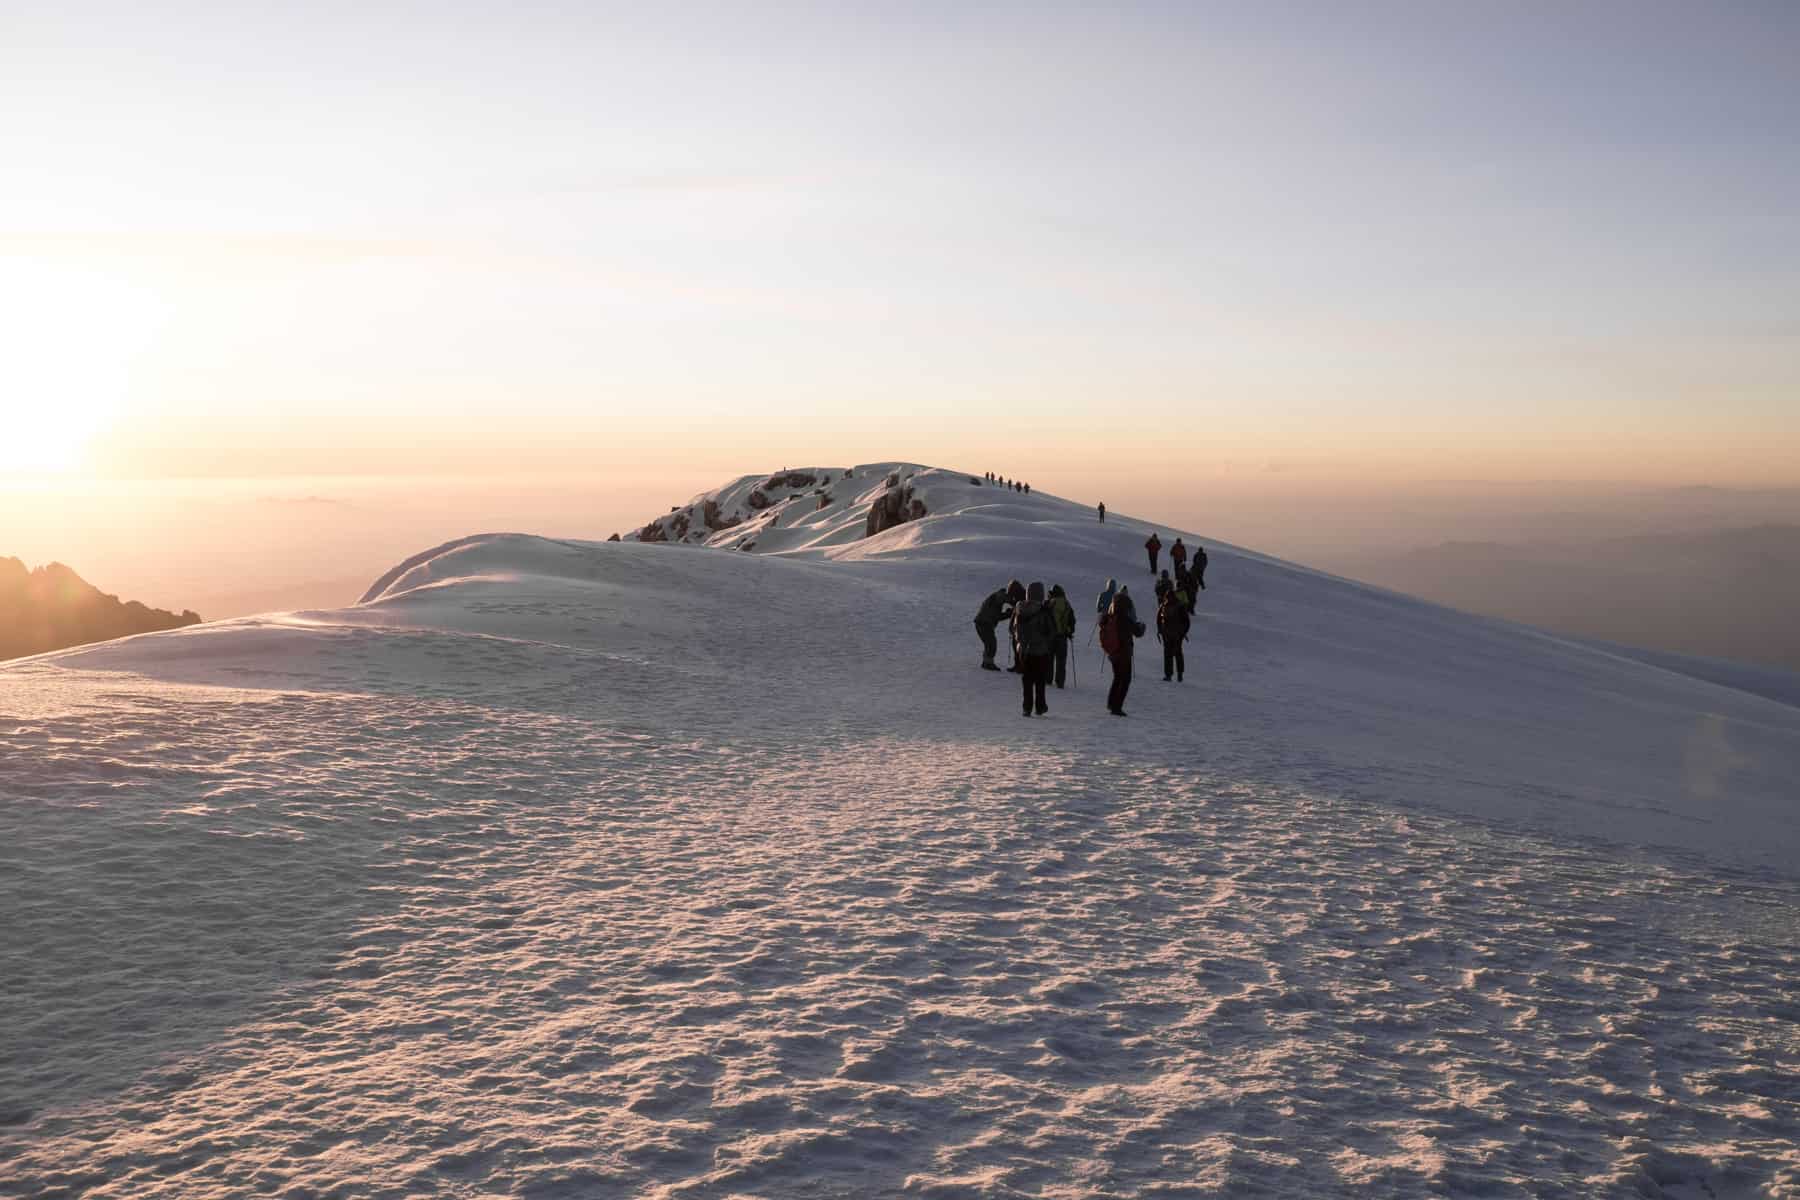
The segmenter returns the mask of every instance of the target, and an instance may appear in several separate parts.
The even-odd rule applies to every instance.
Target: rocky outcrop
[[[708,498],[703,501],[702,521],[709,531],[716,532],[734,527],[742,522],[740,518],[723,514],[716,499]]]
[[[0,659],[31,655],[139,633],[158,631],[198,624],[202,619],[191,610],[178,614],[148,607],[136,601],[125,602],[90,585],[69,568],[57,562],[31,571],[17,558],[0,558]]]
[[[767,494],[760,487],[752,490],[747,498],[746,502],[751,509],[759,511],[767,508],[773,503]]]
[[[643,543],[662,543],[667,541],[667,536],[661,522],[652,520],[637,533],[637,540]]]
[[[774,491],[783,488],[795,489],[810,488],[820,481],[813,473],[798,471],[790,471],[773,475],[761,485],[763,491]]]
[[[926,505],[916,496],[911,485],[899,486],[897,473],[889,476],[887,490],[877,496],[871,505],[866,522],[865,537],[870,537],[906,522],[919,519],[927,515]]]

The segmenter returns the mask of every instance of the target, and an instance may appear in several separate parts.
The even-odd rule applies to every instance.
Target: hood
[[[1029,585],[1028,594],[1028,601],[1037,604],[1042,604],[1045,598],[1045,591],[1044,586],[1041,582],[1035,581]]]

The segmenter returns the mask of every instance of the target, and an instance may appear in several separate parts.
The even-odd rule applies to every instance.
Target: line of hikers
[[[1197,591],[1205,589],[1204,575],[1209,559],[1204,548],[1196,545],[1193,550],[1191,571],[1189,565],[1189,550],[1178,535],[1170,551],[1170,558],[1175,570],[1174,584],[1193,597]],[[1150,573],[1155,577],[1158,572],[1158,561],[1162,544],[1157,534],[1153,532],[1144,544],[1147,554]],[[1162,579],[1169,579],[1169,572],[1165,569],[1162,573]]]
[[[1064,688],[1076,624],[1075,612],[1060,584],[1052,586],[1046,595],[1043,583],[1035,581],[1027,587],[1016,580],[986,596],[973,622],[983,645],[982,670],[998,671],[996,630],[1002,621],[1009,622],[1014,663],[1007,669],[1021,675],[1023,716],[1046,715],[1046,685]],[[1124,703],[1132,681],[1135,640],[1148,632],[1138,617],[1129,589],[1111,578],[1097,600],[1097,635],[1113,670],[1107,700],[1108,712],[1124,718]],[[1157,584],[1156,628],[1163,647],[1164,681],[1181,682],[1186,674],[1183,644],[1191,632],[1194,600],[1165,573]]]
[[[994,483],[1002,487],[1009,487],[1013,490],[1022,492],[1024,494],[1030,494],[1032,485],[1015,480],[1008,480],[989,470],[984,476],[987,482]]]

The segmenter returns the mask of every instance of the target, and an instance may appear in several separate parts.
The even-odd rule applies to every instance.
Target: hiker
[[[1056,637],[1053,655],[1053,685],[1060,690],[1065,687],[1066,669],[1071,646],[1077,623],[1074,610],[1060,584],[1051,587],[1048,603],[1055,619]]]
[[[1157,632],[1163,648],[1164,681],[1182,681],[1185,668],[1183,644],[1188,635],[1191,625],[1187,609],[1187,596],[1176,588],[1171,588],[1161,599],[1157,612]]]
[[[1019,655],[1024,717],[1047,714],[1046,687],[1051,671],[1052,658],[1058,637],[1055,614],[1046,602],[1044,584],[1035,580],[1030,586],[1026,600],[1015,608],[1012,625],[1013,634]]]
[[[1157,572],[1157,563],[1162,544],[1154,531],[1144,544],[1148,557],[1150,573],[1155,576]]]
[[[1024,487],[1024,493],[1028,496],[1031,492],[1031,486],[1028,481]]]
[[[1203,547],[1196,545],[1193,552],[1193,573],[1195,583],[1198,589],[1204,590],[1206,586],[1204,576],[1208,560],[1207,555]]]
[[[1171,578],[1168,569],[1164,569],[1155,583],[1155,596],[1159,604],[1164,596],[1174,588],[1174,582]]]
[[[1007,598],[1011,605],[1010,615],[1016,615],[1016,610],[1027,598],[1027,590],[1020,581],[1014,579],[1007,586]],[[1013,661],[1006,670],[1010,673],[1018,673],[1022,671],[1016,631],[1009,634],[1009,642]]]
[[[1184,564],[1177,564],[1174,575],[1175,587],[1186,595],[1191,611],[1194,590],[1192,574]]]
[[[1102,616],[1108,612],[1119,589],[1116,579],[1109,578],[1106,586],[1100,594],[1097,603],[1097,617]]]
[[[1127,717],[1123,705],[1131,683],[1134,645],[1135,638],[1143,635],[1145,628],[1137,619],[1135,609],[1127,587],[1120,586],[1100,626],[1101,645],[1111,662],[1113,677],[1107,700],[1108,710],[1114,716]]]
[[[996,628],[1000,621],[1010,618],[1013,610],[1008,605],[1007,589],[1002,586],[985,598],[974,621],[983,646],[982,670],[999,671],[995,659],[997,652]]]
[[[1098,504],[1098,517],[1099,523],[1104,523],[1106,515],[1106,507],[1103,501]]]
[[[1170,551],[1171,561],[1177,569],[1183,567],[1188,557],[1188,552],[1181,538],[1178,535]]]

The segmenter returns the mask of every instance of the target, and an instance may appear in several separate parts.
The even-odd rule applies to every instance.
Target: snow
[[[1012,577],[1066,585],[1088,641],[1093,594],[1114,574],[1149,608],[1141,522],[893,462],[772,496],[773,524],[747,507],[764,474],[693,499],[743,522],[665,546],[481,534],[414,556],[348,609],[219,622],[0,667],[0,1195],[1008,1196],[1334,1194],[1790,1195],[1800,1193],[1800,923],[1800,708],[1624,654],[1426,605],[1185,534],[1212,554],[1184,684],[1162,684],[1154,638],[1140,644],[1128,722],[1105,715],[1097,651],[1078,652],[1079,687],[1051,694],[1048,719],[1021,721],[1014,677],[981,673],[971,618],[983,594]],[[928,515],[864,539],[868,507],[898,472]]]

